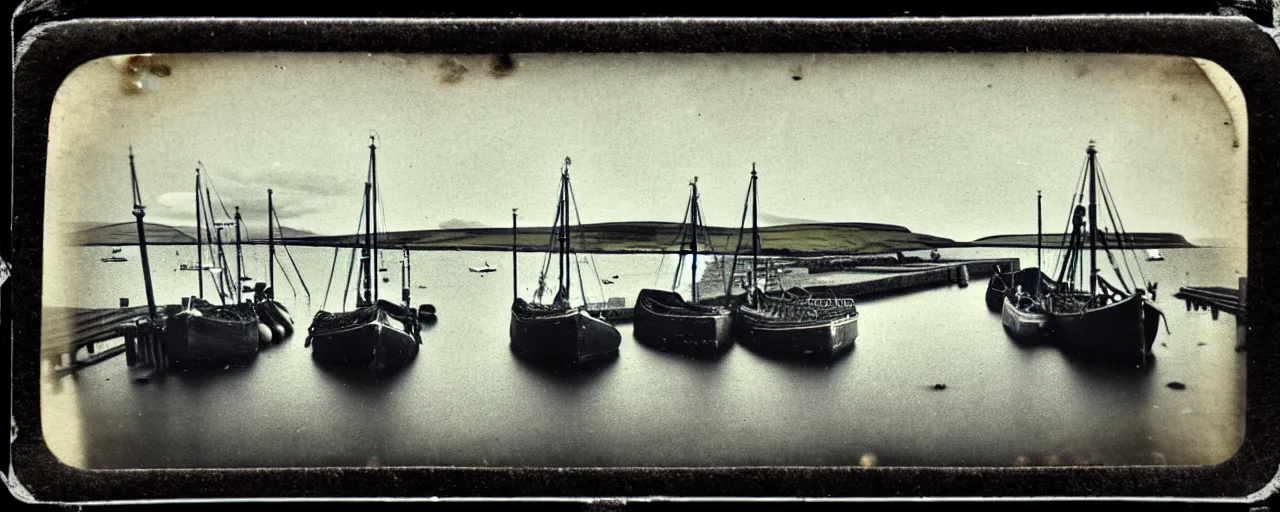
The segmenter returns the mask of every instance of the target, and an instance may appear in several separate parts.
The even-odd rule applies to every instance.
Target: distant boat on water
[[[1165,259],[1161,254],[1158,249],[1149,249],[1147,252],[1147,261],[1164,261]]]
[[[128,260],[123,257],[114,256],[105,257],[101,258],[100,262],[124,262]]]
[[[112,248],[111,253],[113,254],[117,254],[122,252],[122,248],[117,246]]]
[[[481,273],[481,274],[494,272],[498,269],[489,265],[486,261],[483,266],[479,267],[469,267],[469,271],[475,273]]]

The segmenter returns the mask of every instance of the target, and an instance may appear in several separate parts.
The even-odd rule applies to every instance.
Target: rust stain
[[[455,58],[446,58],[439,63],[438,67],[442,72],[441,81],[447,84],[452,84],[460,82],[469,70]]]
[[[165,78],[172,74],[172,67],[162,55],[148,54],[130,56],[124,62],[121,71],[121,89],[126,94],[134,95],[153,91],[159,84],[156,78]]]
[[[497,78],[502,78],[508,76],[513,73],[516,67],[516,62],[510,54],[503,53],[494,56],[490,63],[490,71],[491,75]]]

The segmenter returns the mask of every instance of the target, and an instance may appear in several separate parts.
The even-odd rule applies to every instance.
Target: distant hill
[[[1181,235],[1173,233],[1128,233],[1123,238],[1124,246],[1128,248],[1143,249],[1192,248],[1198,247],[1189,242]],[[981,238],[969,243],[970,247],[1037,247],[1037,234],[1019,234],[1017,235],[998,235]],[[1067,245],[1069,237],[1058,232],[1057,234],[1044,234],[1043,239],[1044,247],[1051,248],[1063,248]],[[1122,238],[1114,233],[1107,233],[1105,238],[1107,243],[1112,247],[1117,247]]]
[[[77,222],[61,224],[62,230],[73,245],[92,246],[108,245],[114,246],[137,245],[138,241],[136,223],[132,222],[104,224]],[[183,245],[196,243],[195,226],[176,227],[157,223],[144,223],[144,229],[148,244],[165,245]],[[279,230],[288,238],[314,236],[313,232],[284,227]],[[234,242],[234,231],[229,232],[223,231],[224,242]],[[266,238],[254,239],[246,237],[242,241],[250,244],[265,242]],[[259,236],[266,235],[265,230],[256,230],[248,234]]]
[[[929,235],[913,233],[905,227],[870,223],[814,223],[760,227],[761,254],[776,255],[809,254],[866,254],[916,250],[964,245],[952,240]],[[610,253],[639,253],[674,252],[679,250],[681,225],[677,223],[657,222],[623,222],[571,226],[574,251]],[[511,251],[512,247],[512,228],[461,228],[383,233],[379,235],[379,243],[383,246],[423,250]],[[516,242],[519,251],[544,251],[553,246],[550,227],[531,227],[518,229]],[[702,246],[699,252],[731,253],[737,245],[739,233],[737,228],[708,227],[712,249]],[[338,236],[312,236],[287,239],[289,245],[355,247],[361,243],[359,234]],[[743,239],[743,251],[752,251],[749,233]]]

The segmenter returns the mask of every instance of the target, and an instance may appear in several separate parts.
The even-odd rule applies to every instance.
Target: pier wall
[[[956,284],[967,285],[969,281],[988,278],[995,273],[997,267],[1005,271],[1021,270],[1019,258],[997,258],[993,259],[952,261],[931,264],[894,267],[877,267],[847,272],[865,275],[870,273],[883,274],[883,277],[833,284],[809,284],[802,281],[798,284],[815,295],[832,295],[845,298],[863,298],[907,292],[919,289]],[[707,292],[704,296],[708,303],[723,303],[723,286],[720,282],[720,269],[708,266],[700,285]],[[735,285],[732,293],[738,294],[744,291]],[[804,266],[804,263],[788,262],[796,266]]]

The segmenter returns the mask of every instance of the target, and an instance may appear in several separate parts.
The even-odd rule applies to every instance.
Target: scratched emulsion
[[[120,297],[144,301],[137,247],[122,247],[125,263],[100,263],[108,247],[62,247],[63,234],[102,224],[133,222],[128,156],[132,146],[148,223],[193,225],[195,168],[201,166],[217,212],[240,207],[250,236],[264,236],[268,187],[289,234],[342,234],[357,229],[370,135],[377,137],[382,230],[509,226],[512,207],[527,227],[552,220],[561,163],[571,156],[575,198],[584,222],[680,221],[690,179],[697,175],[706,221],[736,228],[752,164],[760,170],[760,223],[880,222],[962,242],[996,234],[1036,232],[1035,191],[1044,191],[1045,231],[1061,231],[1088,141],[1092,140],[1129,232],[1174,232],[1216,248],[1171,250],[1144,269],[1160,283],[1159,304],[1170,317],[1149,372],[1128,372],[1076,364],[1050,349],[1018,349],[981,304],[982,284],[864,302],[856,350],[830,366],[772,362],[737,346],[719,361],[692,361],[635,344],[625,324],[619,359],[595,372],[567,377],[521,364],[508,349],[509,253],[414,252],[413,301],[436,303],[441,315],[411,368],[378,382],[354,379],[314,365],[299,336],[264,352],[251,367],[130,383],[122,356],[60,378],[44,367],[43,431],[50,448],[68,465],[93,468],[170,467],[472,465],[909,465],[1215,464],[1233,455],[1243,435],[1244,353],[1236,352],[1234,320],[1186,310],[1170,296],[1181,286],[1233,286],[1245,274],[1247,122],[1240,88],[1213,63],[1177,57],[1109,55],[419,55],[269,54],[122,55],[86,63],[70,75],[55,98],[51,119],[45,211],[44,298],[46,306],[115,307]],[[333,249],[294,247],[312,301],[277,268],[277,291],[304,331],[313,311],[340,301],[348,254],[343,251],[327,297]],[[617,282],[588,295],[633,298],[640,287],[669,285],[673,266],[651,256],[601,255],[600,272]],[[158,300],[167,304],[196,292],[195,275],[175,269],[195,257],[191,247],[156,246],[150,255]],[[1015,257],[1033,265],[1033,250],[944,250],[948,257]],[[520,256],[521,293],[533,291],[543,259],[532,253]],[[245,249],[248,274],[264,279],[263,249]],[[466,271],[485,262],[500,269],[491,275]],[[388,254],[385,266],[398,269],[398,254]],[[398,274],[387,284],[398,297]]]

